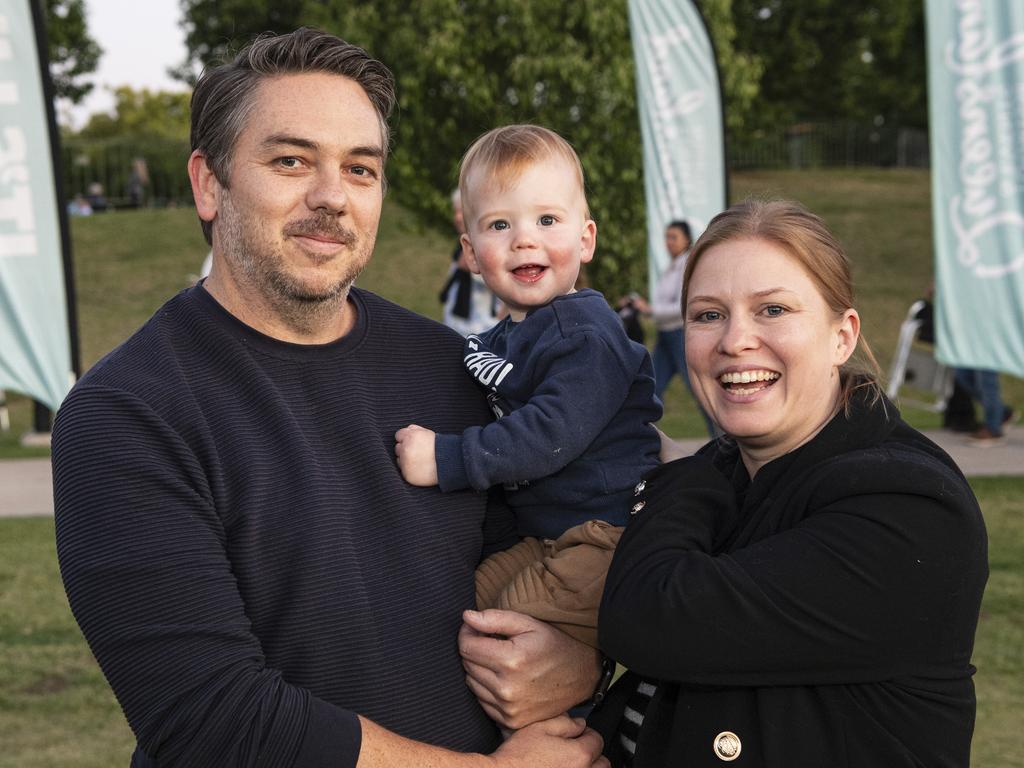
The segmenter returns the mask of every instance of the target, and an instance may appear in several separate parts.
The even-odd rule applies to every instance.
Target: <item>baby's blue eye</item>
[[[542,215],[539,221],[542,226],[552,226],[555,222],[555,218],[550,215]]]
[[[499,220],[492,223],[490,227],[495,230],[504,230],[509,228],[508,222],[503,220]]]

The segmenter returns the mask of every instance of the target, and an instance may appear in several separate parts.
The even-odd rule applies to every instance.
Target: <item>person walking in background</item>
[[[479,275],[472,273],[467,264],[460,240],[456,243],[448,278],[439,295],[439,299],[444,306],[443,323],[464,336],[484,332],[497,323],[502,314],[498,301]],[[453,223],[460,238],[465,231],[460,190],[456,189],[452,194]]]
[[[657,333],[653,357],[657,396],[664,401],[664,393],[677,373],[692,395],[693,391],[689,380],[685,357],[684,324],[681,301],[683,276],[692,239],[690,226],[686,220],[674,220],[666,227],[665,242],[671,261],[661,274],[653,293],[649,309],[654,321]],[[701,408],[701,414],[707,425],[709,435],[716,436],[715,425]]]
[[[981,447],[995,445],[1003,440],[1005,427],[1015,420],[1018,415],[1013,408],[1005,404],[1002,399],[998,372],[990,370],[959,368],[954,370],[956,383],[968,392],[972,399],[981,404],[983,412],[983,424],[968,437],[969,444]]]

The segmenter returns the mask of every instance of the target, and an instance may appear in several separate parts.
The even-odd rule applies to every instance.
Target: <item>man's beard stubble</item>
[[[365,252],[372,244],[350,251],[352,257],[343,272],[334,283],[319,288],[306,284],[287,271],[283,254],[260,240],[261,224],[254,216],[236,210],[227,198],[218,217],[217,224],[227,268],[236,275],[236,279],[260,294],[284,323],[303,334],[313,332],[335,318],[342,310],[351,286],[369,260],[370,254]],[[288,224],[284,231],[285,236],[318,235],[332,238],[350,247],[358,242],[355,233],[338,222],[335,215],[319,210],[308,218]],[[317,261],[316,255],[306,254],[313,261]],[[319,261],[327,261],[330,257],[324,257]]]

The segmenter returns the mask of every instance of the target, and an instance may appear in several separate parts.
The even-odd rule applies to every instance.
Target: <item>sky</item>
[[[166,74],[167,68],[182,63],[186,54],[184,33],[180,26],[179,0],[86,0],[89,33],[104,50],[98,68],[91,78],[94,88],[81,104],[70,109],[62,108],[62,122],[70,122],[76,128],[81,127],[92,113],[111,110],[114,102],[109,88],[126,85],[139,89],[182,91],[186,87]]]

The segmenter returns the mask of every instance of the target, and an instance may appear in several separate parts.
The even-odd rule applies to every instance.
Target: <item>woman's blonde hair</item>
[[[854,292],[849,260],[842,246],[826,226],[822,219],[795,201],[751,199],[735,205],[715,217],[693,246],[685,268],[682,302],[685,309],[692,274],[705,253],[715,246],[738,239],[758,239],[773,244],[799,263],[812,280],[829,308],[838,315],[854,307]],[[840,369],[840,403],[848,411],[853,393],[862,389],[872,404],[882,399],[879,366],[866,339],[861,335],[855,352]]]

